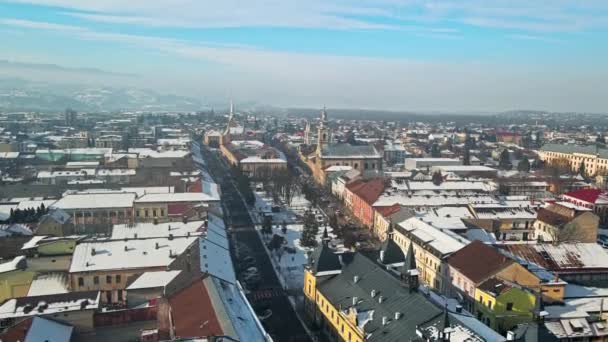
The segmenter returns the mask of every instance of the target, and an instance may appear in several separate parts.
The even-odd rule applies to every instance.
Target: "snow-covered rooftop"
[[[170,283],[181,271],[179,270],[175,270],[173,271],[163,271],[145,272],[135,280],[132,284],[127,287],[127,290],[131,290],[149,288],[163,287]]]
[[[454,235],[449,234],[426,223],[417,218],[411,218],[397,224],[411,234],[415,236],[426,245],[431,247],[443,255],[447,255],[456,252],[465,246],[468,242],[463,238],[459,238]]]
[[[55,294],[68,293],[68,278],[66,273],[50,273],[48,274],[43,274],[38,276],[31,284],[28,292],[28,296],[35,296]]]
[[[135,193],[91,193],[89,194],[71,194],[63,197],[51,206],[53,208],[57,208],[67,210],[90,208],[91,209],[114,208],[129,208],[133,206],[133,202],[135,199]]]
[[[140,222],[133,225],[123,224],[113,225],[111,239],[115,240],[128,239],[159,238],[173,236],[181,236],[198,235],[202,234],[202,228],[204,225],[205,221],[191,221],[186,223],[180,222],[171,222],[155,224],[151,222]]]
[[[156,203],[179,202],[200,202],[217,201],[220,199],[201,192],[189,192],[187,193],[170,193],[164,194],[152,193],[146,194],[135,200],[136,203]]]
[[[70,268],[70,273],[121,269],[132,269],[158,267],[165,267],[172,263],[175,256],[183,253],[187,247],[196,241],[198,237],[175,237],[171,238],[161,238],[129,240],[125,241],[121,240],[111,240],[96,242],[86,242],[77,245],[74,251]]]

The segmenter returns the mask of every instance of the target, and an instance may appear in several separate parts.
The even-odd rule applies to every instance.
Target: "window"
[[[341,332],[344,333],[344,324],[342,324],[341,327]]]
[[[99,278],[98,276],[94,276],[94,283],[95,285],[99,284]]]
[[[506,310],[508,311],[512,311],[513,309],[513,303],[507,303]]]
[[[112,278],[109,274],[107,277],[106,275],[106,282],[107,284],[111,284],[112,282]]]
[[[152,214],[153,212],[153,217],[157,217],[157,213],[156,209],[153,209]]]
[[[149,217],[149,210],[147,209],[145,209],[144,214],[145,217]]]
[[[115,278],[115,282],[117,283],[121,283],[121,275],[116,275]]]
[[[84,286],[84,279],[83,277],[79,277],[78,280],[78,286]]]
[[[118,301],[122,301],[123,299],[123,292],[122,290],[118,290]]]
[[[160,216],[163,217],[164,217],[165,213],[164,215],[164,209],[160,209]]]

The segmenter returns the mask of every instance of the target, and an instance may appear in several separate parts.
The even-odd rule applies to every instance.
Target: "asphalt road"
[[[248,213],[247,208],[232,181],[230,172],[227,167],[218,157],[215,153],[202,146],[201,153],[208,167],[207,171],[221,187],[222,195],[222,203],[227,213],[227,226],[232,227],[231,236],[231,251],[238,278],[242,270],[238,261],[246,256],[252,256],[256,261],[256,265],[261,277],[260,285],[250,293],[248,297],[254,309],[260,312],[266,309],[272,310],[272,315],[263,321],[265,328],[275,341],[282,342],[311,341],[291,305],[274,271],[273,266],[265,250],[261,240]]]

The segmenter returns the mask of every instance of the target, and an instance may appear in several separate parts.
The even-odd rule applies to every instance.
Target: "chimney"
[[[136,233],[134,233],[134,239],[137,239],[138,238],[138,234]]]
[[[127,245],[124,246],[124,250],[125,252],[129,251],[129,249]]]
[[[169,234],[168,239],[168,240],[172,241],[170,240],[173,240],[173,234]]]
[[[383,297],[381,294],[378,298],[378,302],[379,304],[383,303],[384,298]]]
[[[168,225],[168,231],[171,231],[172,228],[171,225]]]
[[[374,316],[374,310],[371,310],[369,315],[369,319],[372,320],[373,320]]]
[[[515,333],[512,331],[507,331],[507,333],[506,337],[507,341],[514,341],[515,339]]]
[[[91,255],[94,256],[96,255],[96,251],[95,248],[92,248],[91,251]]]
[[[373,298],[376,296],[377,292],[374,288],[373,290],[372,288],[370,296]]]
[[[358,301],[358,296],[357,298],[356,296],[352,298],[352,300],[353,306],[357,305]]]
[[[158,251],[159,247],[160,247],[158,242],[156,242],[155,245],[155,249],[157,249]]]
[[[172,250],[170,248],[169,253],[169,257],[172,258],[173,256]]]
[[[394,317],[395,321],[396,320],[400,319],[402,314],[399,312],[395,312]]]
[[[380,261],[383,262],[384,262],[385,252],[386,251],[382,250],[380,252]]]
[[[384,316],[382,318],[382,325],[385,326],[388,324],[388,317]]]
[[[462,305],[457,305],[455,309],[455,312],[458,313],[462,313],[463,308]]]
[[[359,277],[360,276],[356,275],[353,277],[353,282],[356,283],[359,281]]]

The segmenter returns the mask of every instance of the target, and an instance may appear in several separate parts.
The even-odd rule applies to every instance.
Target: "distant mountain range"
[[[86,112],[99,111],[139,110],[152,111],[192,111],[199,110],[202,106],[201,102],[195,99],[182,96],[162,94],[149,90],[126,88],[78,86],[74,85],[62,85],[40,82],[33,82],[20,79],[0,79],[0,111],[62,111],[68,108]]]

